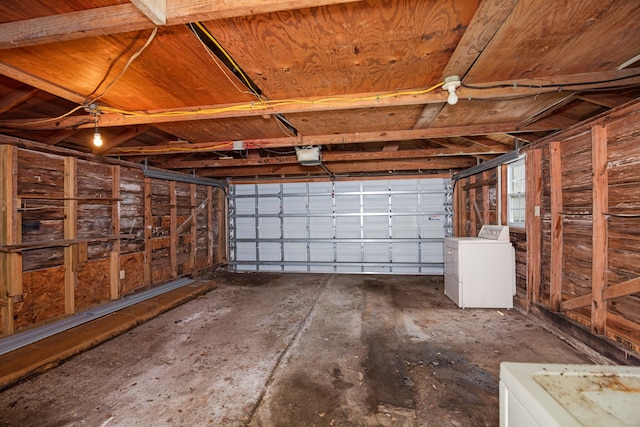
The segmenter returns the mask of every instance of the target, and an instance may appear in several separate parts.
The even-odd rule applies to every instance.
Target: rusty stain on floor
[[[60,366],[0,393],[0,425],[5,426],[430,426],[498,426],[498,378],[500,361],[574,363],[591,363],[589,358],[541,326],[538,321],[515,310],[475,309],[462,310],[444,296],[442,276],[388,276],[278,273],[218,273],[214,290],[70,360]]]

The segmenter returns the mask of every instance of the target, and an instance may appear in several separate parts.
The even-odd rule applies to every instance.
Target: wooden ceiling
[[[549,0],[266,0],[65,0],[3,0],[0,4],[0,138],[20,138],[215,178],[350,176],[402,174],[448,174],[477,164],[640,97],[640,3],[636,0],[599,0],[572,2]],[[294,148],[320,144],[324,167],[299,165]],[[447,92],[440,87],[445,77],[460,75],[459,103],[447,105]],[[105,144],[97,149],[92,143],[96,117]]]

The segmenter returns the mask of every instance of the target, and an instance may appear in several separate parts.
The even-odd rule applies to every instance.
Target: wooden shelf
[[[137,237],[134,235],[111,235],[109,236],[101,236],[73,239],[60,239],[47,241],[31,242],[14,245],[0,246],[0,252],[7,253],[16,253],[31,250],[43,249],[57,247],[67,247],[75,244],[84,243],[96,243],[112,241],[124,239],[131,239]]]

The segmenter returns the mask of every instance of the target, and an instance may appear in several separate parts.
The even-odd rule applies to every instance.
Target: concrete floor
[[[0,426],[412,426],[498,426],[498,369],[501,361],[573,363],[592,363],[587,356],[541,326],[537,321],[514,310],[460,309],[443,295],[442,277],[251,273],[221,273],[214,278],[218,288],[70,360],[56,368],[0,393]]]

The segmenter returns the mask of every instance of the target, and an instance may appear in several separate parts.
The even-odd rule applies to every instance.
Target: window
[[[507,191],[508,195],[508,224],[512,227],[525,227],[525,213],[526,205],[525,196],[526,192],[525,167],[524,158],[517,159],[518,160],[508,164],[508,187]]]

